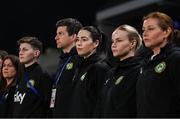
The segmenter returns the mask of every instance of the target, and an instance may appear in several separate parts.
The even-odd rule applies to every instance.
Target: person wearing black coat
[[[102,34],[99,29],[93,26],[86,26],[81,29],[78,33],[76,44],[77,52],[80,57],[78,61],[78,68],[77,66],[76,72],[73,79],[73,91],[71,104],[70,117],[77,117],[75,118],[85,117],[83,118],[93,117],[95,107],[96,107],[98,97],[100,92],[102,88],[105,77],[106,74],[110,67],[110,65],[106,59],[104,55],[105,51],[102,47],[106,44],[101,42],[105,42],[102,38]]]
[[[19,50],[19,58],[21,63],[23,64],[24,68],[22,71],[22,77],[18,80],[15,91],[14,95],[13,106],[12,117],[15,118],[38,118],[47,117],[49,112],[49,104],[51,88],[51,81],[49,76],[48,73],[44,72],[40,66],[37,61],[41,53],[42,49],[42,44],[38,39],[37,37],[33,37],[27,36],[29,37],[24,37],[18,40]]]
[[[19,59],[17,56],[8,54],[4,57],[2,61],[2,69],[1,67],[2,77],[1,75],[2,82],[0,86],[0,118],[12,117],[11,116],[11,115],[13,108],[11,105],[12,101],[13,102],[15,87],[16,87],[17,79],[21,78],[20,77],[20,73],[19,72],[21,68],[20,64]]]
[[[143,18],[143,39],[144,43],[147,48],[151,49],[151,53],[145,54],[144,59],[139,78],[137,84],[137,117],[150,118],[168,118],[170,117],[175,118],[180,117],[180,83],[179,79],[180,69],[180,48],[176,47],[173,41],[175,41],[173,34],[174,30],[173,25],[173,20],[167,14],[160,12],[152,12]]]
[[[72,89],[72,80],[75,72],[77,61],[77,52],[75,47],[75,43],[78,31],[82,26],[82,24],[76,19],[70,18],[66,18],[58,21],[56,25],[57,28],[56,33],[57,31],[55,38],[57,46],[57,47],[61,52],[61,54],[59,58],[59,62],[55,75],[53,82],[52,92],[51,93],[51,97],[50,106],[52,113],[51,117],[56,118],[65,118],[69,116],[69,114],[68,113],[71,101]]]
[[[106,118],[119,118],[136,117],[136,84],[137,80],[140,70],[141,65],[140,64],[141,59],[135,56],[136,51],[137,51],[141,44],[142,40],[139,34],[136,29],[131,26],[127,25],[122,25],[117,28],[116,28],[112,34],[112,42],[111,49],[114,57],[115,57],[119,60],[118,64],[109,71],[106,76],[106,81],[104,82],[104,86],[99,99],[97,107],[96,112],[97,117]]]

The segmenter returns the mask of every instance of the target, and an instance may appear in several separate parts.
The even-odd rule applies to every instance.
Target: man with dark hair
[[[56,25],[57,29],[56,32],[55,41],[56,39],[57,48],[61,50],[61,54],[59,63],[54,79],[52,91],[50,105],[51,110],[52,108],[52,117],[69,117],[68,113],[69,109],[70,100],[72,92],[72,82],[76,66],[76,62],[77,62],[76,58],[77,52],[75,48],[75,43],[78,31],[79,31],[82,26],[82,24],[77,20],[73,18],[65,18],[67,19],[62,19],[57,22]]]
[[[42,50],[42,43],[35,37],[23,37],[18,41],[19,49],[19,57],[20,61],[24,66],[24,68],[22,72],[22,77],[18,82],[14,95],[14,99],[13,106],[14,108],[12,112],[12,117],[20,118],[20,117],[24,118],[47,117],[47,116],[49,105],[51,86],[51,82],[49,77],[47,73],[45,73],[37,62]]]

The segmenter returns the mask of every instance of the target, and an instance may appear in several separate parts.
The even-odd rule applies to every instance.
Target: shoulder
[[[94,64],[94,67],[98,70],[108,70],[112,67],[111,66],[106,60],[101,60],[103,61],[98,61],[98,62]]]
[[[173,47],[173,49],[172,47],[168,53],[168,56],[174,58],[172,59],[176,58],[180,58],[180,48],[178,47]]]

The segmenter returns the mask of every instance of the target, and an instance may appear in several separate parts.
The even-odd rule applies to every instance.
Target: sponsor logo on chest
[[[27,93],[19,93],[19,91],[17,91],[14,95],[14,102],[19,102],[21,105],[23,101],[26,94]]]

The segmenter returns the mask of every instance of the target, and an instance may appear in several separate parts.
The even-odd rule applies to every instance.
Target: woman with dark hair
[[[73,88],[72,103],[71,108],[70,117],[93,117],[93,115],[99,93],[103,85],[103,84],[105,77],[106,72],[108,71],[110,67],[105,58],[104,55],[105,52],[101,52],[104,50],[102,50],[105,45],[104,44],[104,39],[102,39],[102,35],[99,29],[93,26],[88,26],[81,28],[80,31],[79,30],[76,43],[76,47],[79,57],[80,55],[80,58],[78,62],[79,63],[73,80]]]
[[[4,50],[0,50],[0,70],[2,66],[2,61],[5,56],[9,54]],[[1,73],[1,69],[0,71],[0,75],[3,75]],[[0,78],[0,84],[1,82],[1,76]]]
[[[170,117],[180,117],[180,82],[179,78],[180,70],[180,48],[176,47],[172,42],[172,40],[175,40],[173,34],[174,32],[173,21],[170,16],[164,13],[160,12],[152,12],[143,18],[143,39],[145,46],[151,50],[151,52],[143,55],[144,59],[139,78],[137,84],[137,117],[161,117],[165,118]]]
[[[13,95],[15,88],[17,80],[19,77],[20,73],[19,70],[20,72],[20,67],[19,58],[17,56],[13,55],[9,55],[5,56],[2,62],[2,66],[1,71],[2,71],[2,75],[1,80],[2,78],[2,83],[0,87],[0,117],[8,117],[11,116],[7,113],[11,110],[9,105],[11,100],[13,100]]]

